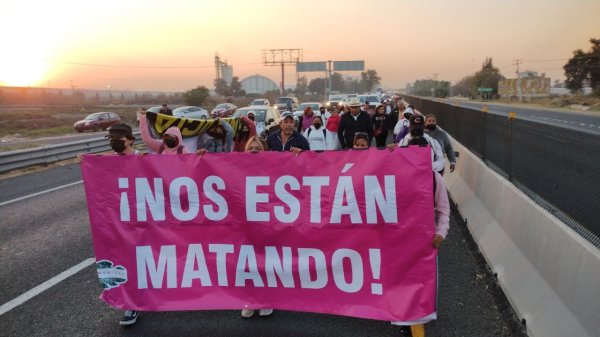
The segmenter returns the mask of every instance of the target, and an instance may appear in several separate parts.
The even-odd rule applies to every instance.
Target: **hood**
[[[181,132],[179,128],[175,126],[171,126],[173,127],[168,128],[165,134],[168,134],[177,137],[177,138],[179,142],[179,146],[184,146]],[[172,149],[170,148],[165,147],[165,149],[163,153],[169,153],[169,154],[173,153],[177,153],[177,148]],[[187,153],[187,151],[185,151],[185,146],[184,149],[183,153]]]

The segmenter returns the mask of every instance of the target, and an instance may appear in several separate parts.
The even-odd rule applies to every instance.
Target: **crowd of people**
[[[358,98],[354,98],[347,105],[328,108],[322,107],[317,113],[308,106],[297,122],[290,110],[282,113],[278,128],[265,137],[258,136],[253,116],[242,116],[235,131],[227,121],[221,119],[198,137],[194,144],[184,144],[181,132],[177,126],[170,127],[158,138],[153,136],[144,111],[138,112],[138,118],[142,141],[150,152],[160,154],[178,154],[195,153],[199,155],[222,152],[242,152],[257,153],[263,151],[289,151],[299,156],[303,151],[360,150],[368,149],[374,141],[376,147],[396,151],[397,147],[418,146],[430,147],[432,159],[436,232],[431,242],[434,248],[439,248],[448,231],[450,210],[447,194],[443,181],[445,159],[449,161],[450,172],[454,172],[456,161],[454,151],[446,133],[437,126],[437,121],[434,115],[424,116],[410,105],[406,106],[400,98],[373,107],[368,104],[361,104]],[[135,140],[130,126],[124,123],[120,123],[110,126],[108,136],[114,155],[146,155],[132,148]],[[136,322],[140,312],[132,310],[126,310],[120,324],[129,325]],[[243,308],[242,317],[250,317],[255,313],[253,308]],[[260,316],[272,315],[273,309],[259,309]]]

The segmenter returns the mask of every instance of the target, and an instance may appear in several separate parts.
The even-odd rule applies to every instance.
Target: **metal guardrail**
[[[48,145],[37,148],[23,150],[19,150],[0,153],[0,173],[35,165],[47,165],[51,163],[74,158],[81,153],[96,153],[110,150],[110,145],[106,138],[101,137],[91,139],[75,141],[61,144],[52,145]],[[134,136],[139,139],[140,133],[134,131]]]

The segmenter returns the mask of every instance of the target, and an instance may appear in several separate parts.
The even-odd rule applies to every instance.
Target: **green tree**
[[[468,97],[472,97],[477,94],[477,92],[475,76],[471,75],[472,76],[467,76],[462,78],[462,79],[452,86],[451,91],[453,95],[458,95]]]
[[[197,88],[189,90],[183,93],[183,99],[187,105],[200,106],[204,104],[206,100],[209,96],[209,89],[203,86],[198,86]]]
[[[311,93],[315,93],[320,94],[324,92],[326,83],[325,78],[317,78],[313,79],[309,82],[308,89]]]
[[[332,91],[344,91],[345,89],[345,82],[341,74],[337,72],[335,72],[331,74],[331,85]]]
[[[573,52],[573,56],[563,68],[566,76],[565,86],[573,92],[576,92],[582,89],[585,84],[589,84],[594,89],[594,93],[600,93],[600,39],[591,38],[589,42],[593,45],[588,52],[584,52],[580,49]]]
[[[482,66],[482,69],[475,74],[475,88],[492,88],[493,96],[498,94],[498,81],[505,78],[500,72],[498,68],[493,66],[492,58],[486,58],[486,59]]]
[[[215,91],[218,95],[225,96],[231,96],[231,90],[224,79],[218,79],[220,80],[215,79],[214,81]]]
[[[296,94],[299,96],[301,96],[305,94],[308,90],[308,81],[306,77],[304,76],[303,76],[299,78],[298,81],[296,89]]]
[[[242,89],[242,85],[240,81],[239,82],[239,77],[235,76],[234,76],[231,83],[229,87],[230,87],[231,92],[234,97],[241,97],[246,96],[246,92]]]
[[[368,92],[372,91],[375,87],[379,85],[381,80],[381,77],[379,77],[376,71],[377,70],[369,69],[365,72],[361,72],[361,86],[363,90],[363,92]]]

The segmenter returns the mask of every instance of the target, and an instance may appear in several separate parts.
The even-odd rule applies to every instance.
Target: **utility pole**
[[[513,63],[513,65],[516,65],[516,72],[515,72],[517,76],[516,83],[516,87],[517,95],[520,103],[522,100],[522,94],[521,81],[519,75],[519,65],[523,63],[523,60],[521,59],[515,59]]]
[[[435,95],[435,91],[437,86],[437,81],[438,73],[434,73],[433,75],[433,79],[434,79],[433,85],[431,89],[432,97],[436,96]]]

